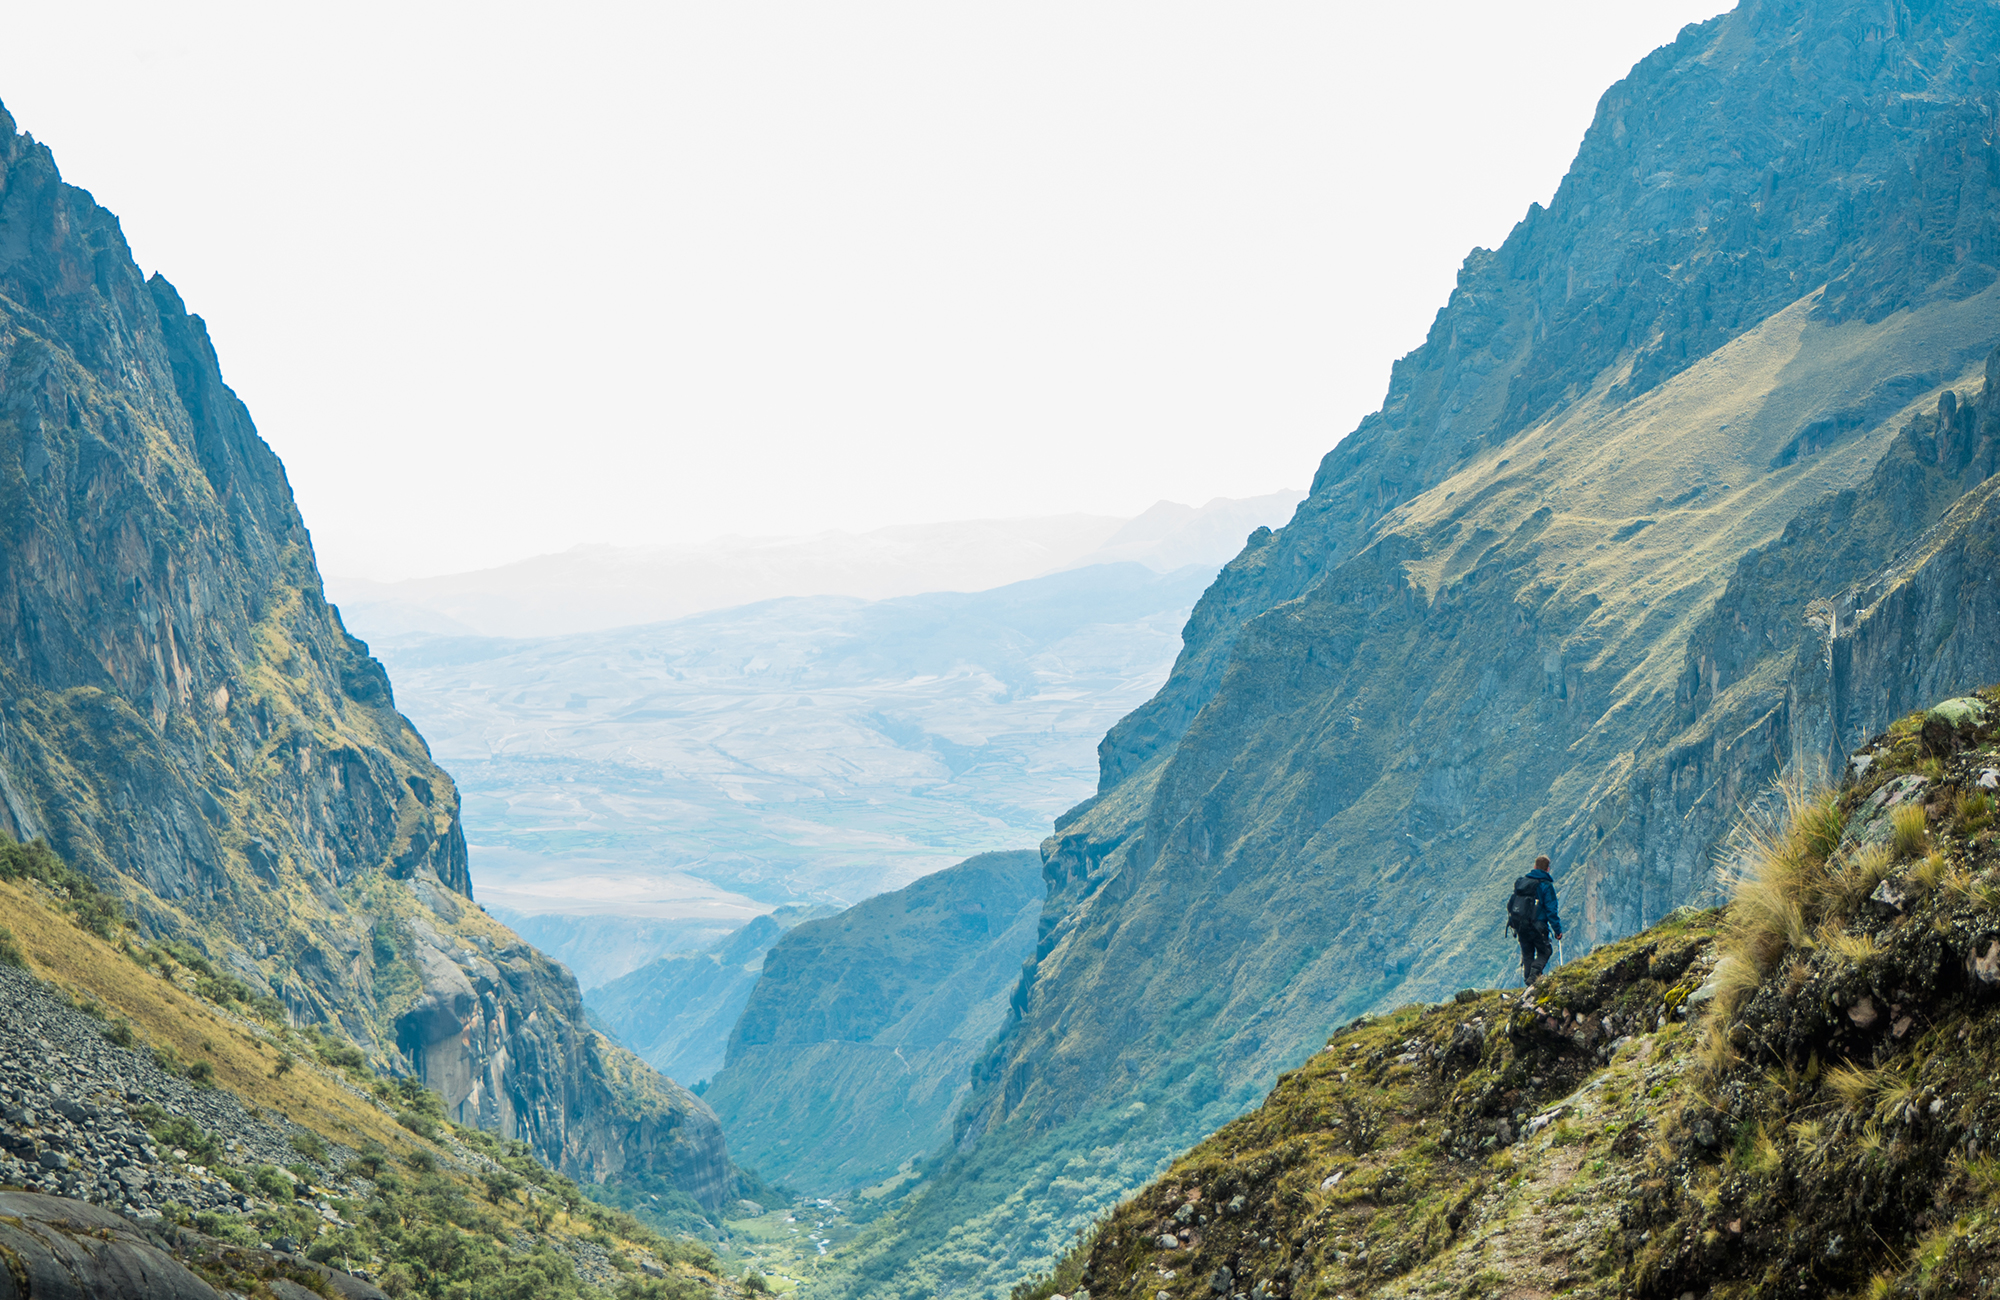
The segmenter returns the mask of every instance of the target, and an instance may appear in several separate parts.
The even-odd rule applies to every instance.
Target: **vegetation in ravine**
[[[2000,1163],[1990,1148],[2000,1127],[2000,840],[1992,792],[2000,777],[2000,695],[1989,691],[1910,716],[1860,753],[1837,791],[1775,790],[1730,846],[1727,908],[1679,911],[1651,929],[1555,971],[1531,992],[1475,992],[1354,1022],[1276,1086],[1262,1107],[1219,1130],[1105,1219],[1051,1274],[1016,1287],[1014,1297],[1295,1297],[1541,1294],[1588,1296],[1979,1296],[2000,1289]]]

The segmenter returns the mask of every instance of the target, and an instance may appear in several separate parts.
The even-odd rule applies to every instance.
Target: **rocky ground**
[[[157,1224],[169,1201],[194,1211],[241,1212],[270,1207],[269,1198],[238,1189],[181,1148],[163,1148],[134,1113],[149,1105],[220,1137],[228,1166],[246,1169],[268,1166],[282,1171],[303,1198],[315,1199],[329,1224],[341,1222],[326,1196],[365,1196],[366,1187],[332,1173],[352,1152],[331,1145],[320,1162],[306,1157],[292,1140],[319,1141],[304,1128],[267,1113],[255,1113],[231,1092],[199,1086],[162,1069],[146,1049],[118,1047],[107,1036],[108,1025],[70,1004],[59,992],[18,967],[0,966],[0,1075],[0,1184],[84,1201],[125,1213],[141,1223]]]

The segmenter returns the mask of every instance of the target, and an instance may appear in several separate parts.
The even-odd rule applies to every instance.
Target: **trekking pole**
[[[1563,938],[1558,936],[1557,943],[1558,950],[1557,961],[1559,967],[1567,963],[1564,954]]]

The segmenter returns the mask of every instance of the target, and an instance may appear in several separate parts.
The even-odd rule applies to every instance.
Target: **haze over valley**
[[[398,702],[459,781],[479,895],[576,968],[588,988],[667,950],[693,951],[774,905],[854,903],[979,852],[1038,845],[1056,815],[1094,788],[1097,739],[1165,680],[1193,602],[1251,530],[1284,523],[1298,493],[1193,508],[1163,503],[1136,519],[982,521],[811,543],[725,543],[704,549],[707,572],[737,574],[752,591],[793,593],[666,622],[525,639],[404,633],[417,596],[341,607],[346,623],[392,671]],[[568,590],[601,602],[603,585],[550,583],[540,562],[475,577],[493,606],[529,609]],[[661,583],[636,604],[669,607],[713,598],[672,585],[685,570],[663,561],[649,570],[592,552],[558,557],[565,569]],[[981,590],[867,598],[855,594],[999,577],[1018,580]],[[434,610],[455,609],[471,578],[417,585]],[[589,927],[525,917],[597,916]]]

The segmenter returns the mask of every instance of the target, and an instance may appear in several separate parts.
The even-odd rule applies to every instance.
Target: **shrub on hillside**
[[[41,839],[23,844],[0,832],[0,880],[34,880],[53,894],[81,927],[105,939],[111,938],[127,924],[123,905],[101,891],[89,877],[69,866]]]
[[[25,968],[27,964],[25,955],[18,945],[12,932],[6,926],[0,926],[0,964]]]

